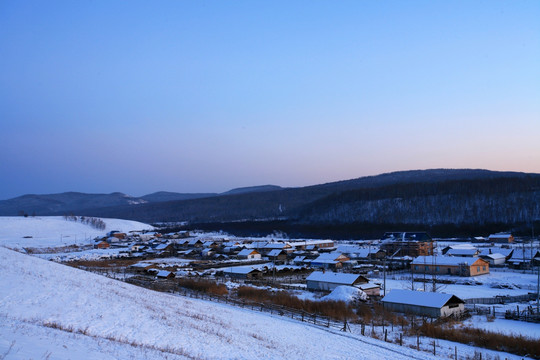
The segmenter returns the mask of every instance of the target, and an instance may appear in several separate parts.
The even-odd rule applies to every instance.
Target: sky
[[[30,193],[43,194],[70,191],[105,193],[120,191],[137,197],[157,191],[192,192],[221,192],[238,187],[258,185],[304,186],[401,170],[439,168],[473,168],[540,173],[540,3],[536,1],[264,1],[27,1],[3,0],[0,9],[0,200]]]

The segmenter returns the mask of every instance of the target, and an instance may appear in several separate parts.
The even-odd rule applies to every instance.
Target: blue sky
[[[0,172],[3,176],[0,200],[24,194],[72,191],[108,193],[116,190],[138,196],[160,190],[183,192],[220,192],[236,187],[265,184],[301,186],[401,170],[435,168],[480,168],[540,173],[540,1],[177,1],[1,1],[0,10]]]

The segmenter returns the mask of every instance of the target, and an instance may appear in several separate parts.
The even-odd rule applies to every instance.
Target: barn
[[[456,296],[451,294],[394,289],[381,300],[385,309],[392,311],[404,313],[408,313],[435,318],[453,316],[458,316],[464,312],[464,301]]]
[[[338,286],[343,285],[353,286],[368,283],[368,279],[360,275],[356,274],[341,273],[329,272],[325,272],[315,271],[308,276],[306,280],[307,282],[307,290],[325,290],[330,291],[334,289]]]

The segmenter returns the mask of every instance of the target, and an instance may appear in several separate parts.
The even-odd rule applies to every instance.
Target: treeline
[[[161,230],[165,232],[174,232],[182,230],[195,230],[222,231],[240,237],[262,237],[278,233],[285,234],[285,237],[294,238],[333,239],[351,240],[366,239],[380,239],[385,232],[397,231],[427,231],[431,236],[444,238],[457,237],[470,240],[473,236],[487,236],[493,233],[509,231],[518,236],[531,236],[531,223],[513,224],[491,223],[482,225],[470,224],[455,225],[457,224],[423,225],[392,223],[368,223],[322,224],[302,224],[286,220],[279,221],[262,221],[228,222],[196,223]],[[535,229],[540,229],[540,219],[534,222]]]
[[[102,220],[98,218],[83,216],[67,215],[63,215],[64,219],[68,221],[80,222],[83,224],[88,225],[98,230],[105,230],[106,226],[105,222]]]

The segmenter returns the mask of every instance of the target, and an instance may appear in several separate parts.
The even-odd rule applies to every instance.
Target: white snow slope
[[[0,345],[0,355],[6,354],[5,359],[36,358],[59,359],[166,359],[304,359],[308,358],[329,359],[435,359],[428,354],[365,337],[328,330],[292,320],[209,302],[155,292],[55,263],[19,253],[0,247]]]
[[[50,217],[0,217],[0,246],[4,246],[13,248],[34,247],[56,247],[75,244],[77,245],[90,244],[93,239],[98,236],[104,236],[108,232],[112,230],[117,230],[122,232],[126,232],[134,230],[153,230],[152,226],[139,222],[127,220],[102,218],[106,225],[106,229],[102,230],[98,230],[80,222],[69,221],[60,216],[52,216]],[[26,236],[31,236],[31,238],[23,238]]]

